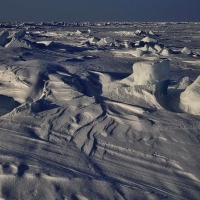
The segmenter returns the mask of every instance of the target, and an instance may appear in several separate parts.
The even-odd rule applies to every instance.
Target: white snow
[[[100,39],[96,37],[91,37],[93,38],[89,38],[88,41],[90,44],[97,44],[98,41],[99,43]]]
[[[149,200],[184,199],[199,200],[200,188],[199,126],[200,116],[200,78],[199,57],[190,56],[180,52],[180,46],[187,46],[196,52],[200,49],[198,33],[200,29],[199,23],[159,23],[139,22],[135,23],[125,22],[37,22],[10,23],[1,21],[0,28],[2,45],[0,51],[0,199],[40,199],[45,200],[76,199],[80,200],[87,199],[101,200],[106,199],[145,199]],[[4,27],[8,27],[9,34]]]
[[[169,61],[165,60],[163,61],[150,61],[140,62],[134,63],[133,68],[133,73],[134,83],[137,85],[143,85],[154,84],[158,83],[162,81],[168,80],[170,77],[170,68]]]
[[[133,50],[129,49],[121,50],[115,50],[112,52],[115,56],[120,57],[128,56],[135,57],[142,57],[144,55],[144,51],[142,51],[142,50],[138,48],[138,49]]]
[[[146,43],[157,43],[157,40],[148,36],[144,38],[140,41],[142,41]]]
[[[185,91],[181,93],[180,97],[180,101],[181,107],[185,112],[196,115],[200,115],[200,76],[198,76],[196,80],[190,85],[187,87]]]
[[[115,40],[111,37],[106,37],[104,38],[103,38],[98,42],[96,43],[100,46],[110,45],[114,44]]]
[[[153,31],[149,31],[148,34],[151,35],[155,35]]]
[[[163,47],[161,45],[157,44],[156,45],[155,43],[154,48],[158,53],[161,53],[163,50]],[[163,52],[163,53],[164,53],[165,52]]]
[[[192,52],[188,47],[184,47],[181,51],[183,54],[187,55],[191,55],[192,53]]]
[[[180,80],[179,81],[176,86],[176,89],[180,89],[185,90],[192,82],[188,76],[184,77]]]
[[[11,41],[4,46],[7,48],[20,48],[21,47],[30,49],[31,48],[31,44],[24,40],[20,39],[16,37],[12,37]]]
[[[144,34],[144,31],[140,30],[136,30],[135,33],[136,35],[140,35]]]
[[[160,54],[164,56],[170,56],[172,53],[173,52],[169,49],[165,48],[165,50],[164,48]]]
[[[77,35],[81,35],[83,33],[79,30],[78,30],[74,33]]]

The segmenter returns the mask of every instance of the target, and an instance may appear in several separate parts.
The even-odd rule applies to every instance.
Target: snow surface
[[[151,38],[148,36],[144,38],[140,41],[142,41],[146,43],[157,43],[157,40],[153,38]]]
[[[190,85],[187,87],[185,91],[181,93],[180,98],[180,102],[183,109],[185,111],[192,114],[200,115],[200,102],[199,104],[200,98],[200,76],[198,76],[196,80]]]
[[[184,47],[181,52],[184,54],[189,55],[193,54],[192,53],[192,52],[188,47]]]
[[[170,66],[168,61],[164,60],[165,61],[159,61],[155,62],[149,61],[142,62],[138,62],[133,65],[133,72],[134,83],[137,85],[142,85],[155,84],[169,79],[170,77]]]
[[[162,200],[166,199],[199,200],[200,192],[200,158],[199,154],[200,140],[199,126],[200,116],[200,42],[199,37],[200,23],[162,23],[94,22],[73,22],[14,23],[0,23],[0,85],[0,199],[51,200],[60,200],[67,199],[71,200],[110,199]],[[192,52],[192,56],[187,49],[186,53],[180,51],[187,46]]]
[[[4,46],[7,42],[9,34],[9,32],[5,30],[6,31],[2,31],[0,34],[0,46]]]

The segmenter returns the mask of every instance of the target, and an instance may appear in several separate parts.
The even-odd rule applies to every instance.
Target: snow
[[[104,46],[107,45],[111,46],[110,45],[114,44],[115,40],[111,37],[104,37],[106,38],[102,38],[99,42],[96,43],[100,46]]]
[[[126,48],[130,48],[134,47],[134,44],[133,43],[128,41],[124,41],[124,47]]]
[[[199,122],[200,118],[200,78],[199,57],[181,53],[180,47],[187,46],[198,56],[200,23],[157,23],[144,22],[140,23],[116,22],[44,22],[5,23],[2,22],[0,28],[2,44],[0,48],[0,184],[0,199],[40,199],[44,200],[55,199],[93,199],[97,200],[108,199],[152,199],[156,200],[171,199],[184,199],[199,200],[200,192]]]
[[[161,55],[166,56],[170,56],[172,53],[173,52],[169,49],[166,48],[162,50]]]
[[[185,90],[192,82],[188,76],[185,76],[187,77],[182,77],[184,78],[180,79],[176,85],[176,89]]]
[[[151,35],[155,35],[153,31],[149,31],[148,34]]]
[[[157,40],[148,36],[144,38],[140,41],[142,41],[146,43],[154,43],[152,44],[157,43]]]
[[[100,40],[100,39],[96,37],[91,37],[93,38],[89,38],[88,42],[91,44],[97,44]]]
[[[143,51],[140,49],[133,50],[129,49],[125,49],[127,50],[117,50],[113,51],[113,54],[118,57],[123,57],[127,55],[133,57],[131,56],[136,57],[142,57],[144,55],[144,51]]]
[[[12,37],[11,41],[4,46],[7,48],[17,48],[21,47],[30,49],[31,47],[31,43],[30,43],[27,41],[20,39],[17,37]]]
[[[52,41],[40,41],[36,43],[39,44],[43,44],[48,47],[49,46],[53,46],[55,43]]]
[[[135,33],[137,35],[141,35],[146,33],[142,30],[136,30]]]
[[[167,80],[169,80],[170,76],[170,66],[168,61],[166,60],[162,60],[164,61],[150,61],[140,62],[134,63],[133,68],[133,73],[134,83],[137,85],[143,85],[154,84]]]
[[[163,49],[162,45],[156,44],[155,43],[154,48],[158,53],[160,53],[164,50]],[[163,51],[163,53],[164,53],[164,52]]]
[[[188,113],[196,115],[200,115],[200,76],[197,77],[197,78],[192,84],[187,87],[185,91],[181,93],[180,98],[180,103],[183,110]]]
[[[192,52],[188,47],[184,47],[181,51],[183,54],[190,55],[192,54]]]

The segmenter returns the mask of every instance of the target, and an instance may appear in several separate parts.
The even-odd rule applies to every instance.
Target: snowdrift
[[[76,199],[80,200],[91,199],[99,200],[106,199],[146,199],[150,200],[171,199],[184,199],[199,200],[200,183],[199,132],[200,108],[199,103],[200,95],[200,78],[195,79],[199,74],[199,58],[180,52],[180,46],[189,46],[197,52],[199,43],[196,35],[200,29],[199,23],[120,23],[116,22],[104,23],[72,23],[68,22],[30,23],[19,23],[0,23],[2,32],[0,39],[1,44],[0,51],[0,186],[0,199],[40,199],[45,200]],[[182,34],[183,29],[188,28],[186,33]],[[4,27],[8,27],[9,33],[5,31]],[[154,34],[161,30],[160,35]]]
[[[170,77],[170,68],[169,61],[165,60],[161,61],[154,61],[138,62],[133,65],[133,72],[134,84],[137,85],[141,85],[156,84],[169,79]]]
[[[180,105],[183,110],[188,113],[196,115],[200,115],[200,76],[198,76],[196,80],[190,85],[187,87],[185,91],[181,93],[180,98]]]

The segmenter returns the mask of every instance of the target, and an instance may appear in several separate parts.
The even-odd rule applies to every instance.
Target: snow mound
[[[181,78],[177,84],[175,88],[178,89],[180,89],[185,90],[192,82],[188,76]]]
[[[83,33],[79,30],[78,29],[75,33],[75,35],[81,35]]]
[[[146,51],[148,51],[149,47],[149,45],[145,44],[144,47],[138,48],[139,49],[145,52]]]
[[[9,67],[7,68],[9,69],[2,69],[0,72],[0,83],[1,81],[0,88],[0,94],[5,96],[11,97],[16,101],[20,103],[23,103],[29,100],[38,100],[41,95],[43,88],[43,79],[41,78],[42,74],[41,76],[40,70],[36,69],[36,71],[34,68],[34,73],[31,68],[27,69],[26,67],[19,69],[16,71]]]
[[[129,49],[127,48],[122,50],[120,49],[121,50],[116,50],[112,51],[113,55],[115,55],[117,57],[122,57],[126,56],[131,57],[135,57],[139,58],[143,56],[144,55],[144,51],[143,51],[140,49],[139,48],[135,49]]]
[[[163,46],[159,44],[155,44],[154,47],[155,50],[159,53],[161,53],[163,50]]]
[[[88,41],[90,45],[94,45],[98,43],[100,40],[100,39],[96,37],[91,37],[93,38],[89,38]]]
[[[109,45],[109,46],[115,43],[115,40],[111,37],[104,37],[106,38],[102,38],[97,44],[100,46],[104,46]]]
[[[200,115],[200,76],[197,77],[197,78],[192,84],[187,87],[185,91],[181,93],[180,98],[180,106],[185,112],[196,115]]]
[[[144,43],[149,43],[156,44],[157,42],[157,40],[148,36],[144,38],[140,41],[146,42]]]
[[[128,41],[124,41],[124,44],[123,44],[125,48],[130,48],[134,47],[134,44],[132,42]]]
[[[6,45],[5,47],[8,48],[24,48],[31,49],[32,47],[31,43],[25,40],[14,37],[13,37],[11,41],[7,44]]]
[[[0,46],[5,46],[7,43],[8,38],[9,34],[9,32],[7,31],[2,31],[0,34]]]
[[[165,56],[169,56],[173,53],[171,49],[168,49],[166,48],[162,50],[161,55]]]
[[[140,50],[141,49],[137,49],[135,50],[131,50],[127,52],[129,54],[135,57],[142,57],[144,55],[144,51]]]
[[[143,34],[145,34],[145,32],[141,30],[136,30],[135,33],[135,35],[139,35],[139,36]]]
[[[154,84],[158,83],[162,81],[168,80],[170,77],[170,68],[169,61],[167,60],[164,60],[160,61],[148,61],[138,62],[133,65],[133,69],[134,73],[133,72],[134,83],[137,85],[143,85]]]
[[[153,31],[149,31],[148,34],[151,35],[155,35]]]
[[[146,105],[151,106],[149,107],[161,108],[159,102],[167,93],[167,89],[169,85],[170,81],[169,82],[170,74],[170,68],[169,61],[167,60],[155,60],[153,61],[146,61],[138,62],[134,63],[133,68],[133,73],[128,77],[122,80],[121,82],[123,85],[127,85],[127,89],[129,87],[133,89],[132,95],[133,94],[141,100],[139,101],[144,101]]]
[[[192,55],[192,51],[187,47],[184,47],[181,52],[186,55]]]
[[[138,48],[144,52],[157,53],[156,49],[154,49],[154,45],[150,44],[145,44],[144,47]]]

